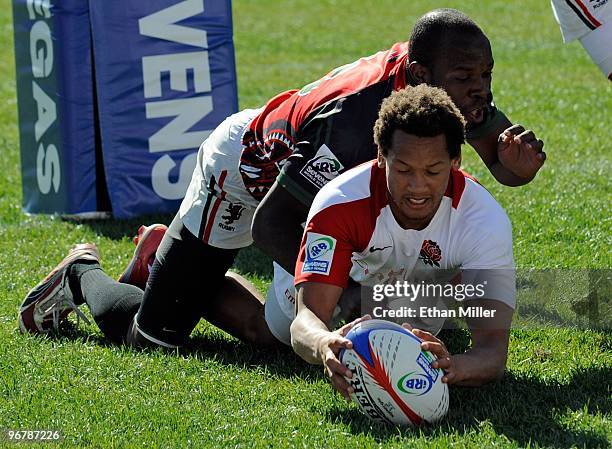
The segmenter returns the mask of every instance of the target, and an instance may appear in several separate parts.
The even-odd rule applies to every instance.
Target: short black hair
[[[437,56],[443,55],[451,44],[453,39],[448,39],[457,36],[481,37],[486,37],[484,33],[481,29],[473,20],[463,13],[457,10],[449,8],[442,8],[430,11],[417,20],[412,31],[409,41],[408,53],[411,61],[415,61],[426,67],[431,68]]]
[[[424,84],[413,87],[407,87],[394,93],[383,101],[374,128],[374,141],[385,158],[391,146],[393,134],[396,129],[420,137],[434,137],[444,133],[446,138],[447,148],[451,159],[460,155],[461,146],[465,140],[465,121],[459,110],[444,90]]]

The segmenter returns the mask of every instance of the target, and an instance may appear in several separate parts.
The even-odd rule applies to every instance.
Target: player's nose
[[[470,94],[471,97],[482,101],[486,101],[492,96],[491,91],[491,82],[486,78],[483,77],[475,79],[471,87]]]

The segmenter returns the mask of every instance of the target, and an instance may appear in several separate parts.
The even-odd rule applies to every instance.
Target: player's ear
[[[451,165],[452,169],[459,170],[461,166],[461,155],[460,155],[452,159],[451,160]]]
[[[423,65],[416,61],[412,61],[408,66],[408,71],[411,78],[419,84],[423,83],[430,84],[431,82],[431,73],[429,69]]]
[[[386,168],[386,161],[385,157],[382,152],[380,148],[378,148],[377,157],[377,163],[378,167],[382,169]]]

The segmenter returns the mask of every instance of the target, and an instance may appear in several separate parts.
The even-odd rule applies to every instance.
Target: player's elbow
[[[264,249],[268,247],[275,234],[275,228],[277,228],[282,221],[278,216],[273,203],[266,202],[262,202],[256,210],[253,219],[251,230],[252,237],[255,244],[257,247]]]

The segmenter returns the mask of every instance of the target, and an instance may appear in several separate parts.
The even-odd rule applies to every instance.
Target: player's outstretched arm
[[[275,182],[271,189],[259,205],[255,213],[252,226],[252,234],[255,244],[290,273],[294,272],[303,232],[302,224],[307,218],[308,208],[295,198],[284,188]]]
[[[348,400],[350,399],[351,388],[345,378],[351,378],[352,372],[338,360],[338,354],[342,348],[350,349],[353,343],[344,337],[348,331],[347,325],[335,332],[330,331],[328,324],[331,320],[335,308],[342,292],[342,288],[333,285],[314,282],[305,282],[297,286],[297,314],[291,326],[291,343],[294,350],[299,356],[309,363],[323,365],[325,372],[333,386],[337,390]],[[350,325],[356,324],[359,320],[357,320]]]
[[[546,160],[546,155],[543,151],[544,142],[537,138],[532,130],[527,130],[521,125],[512,125],[509,120],[503,119],[497,130],[483,137],[475,139],[468,139],[468,143],[474,148],[497,181],[508,186],[518,186],[527,184],[533,179]]]
[[[486,318],[467,320],[471,332],[472,346],[469,350],[462,354],[451,355],[445,345],[441,340],[429,333],[418,329],[413,329],[414,334],[423,340],[422,348],[431,352],[437,356],[438,360],[432,363],[432,367],[444,369],[445,374],[442,381],[449,384],[470,387],[480,386],[503,377],[507,358],[509,338],[509,329],[513,313],[513,309],[500,301],[484,300],[470,301],[470,306],[481,307],[488,310],[495,310],[495,319]]]

